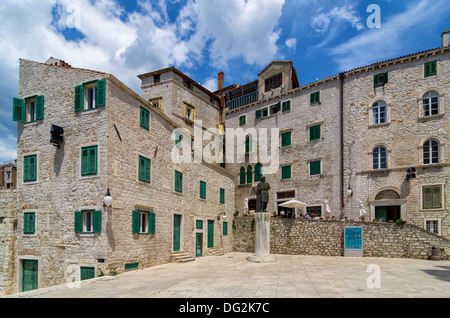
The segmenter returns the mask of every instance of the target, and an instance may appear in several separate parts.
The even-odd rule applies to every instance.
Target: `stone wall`
[[[13,286],[15,269],[14,264],[15,240],[15,229],[16,223],[15,212],[16,190],[0,190],[0,296],[13,293]]]
[[[344,256],[344,227],[349,226],[363,226],[363,235],[364,257],[407,258],[429,259],[432,251],[432,246],[439,246],[441,259],[448,260],[450,255],[450,241],[411,224],[399,225],[392,223],[382,223],[341,221],[307,220],[272,218],[270,226],[271,236],[271,254],[321,255],[326,256]],[[233,223],[235,252],[254,252],[254,224],[253,217],[236,217]]]

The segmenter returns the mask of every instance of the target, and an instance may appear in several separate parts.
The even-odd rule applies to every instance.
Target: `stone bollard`
[[[432,246],[432,253],[431,260],[434,260],[439,261],[440,259],[440,251],[439,247],[435,246]]]

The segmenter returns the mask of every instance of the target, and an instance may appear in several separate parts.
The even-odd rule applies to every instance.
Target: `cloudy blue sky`
[[[44,62],[51,56],[63,59],[74,67],[88,68],[113,74],[136,92],[140,93],[139,81],[136,75],[173,65],[212,91],[217,88],[217,72],[225,71],[225,85],[252,81],[271,60],[292,59],[302,85],[360,66],[433,48],[439,47],[441,32],[450,28],[450,7],[447,0],[201,0],[0,0],[0,148],[0,163],[16,158],[16,123],[12,121],[12,98],[18,95],[18,70],[20,58]],[[380,7],[381,28],[370,28],[367,20],[373,21],[367,9],[372,3]]]

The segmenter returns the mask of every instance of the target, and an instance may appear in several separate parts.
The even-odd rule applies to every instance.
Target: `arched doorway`
[[[401,198],[400,193],[397,189],[393,188],[383,188],[378,191],[370,202],[371,210],[371,218],[374,219],[380,220],[380,219],[384,222],[394,222],[398,219],[403,219],[405,214],[404,212],[405,204],[405,200]]]

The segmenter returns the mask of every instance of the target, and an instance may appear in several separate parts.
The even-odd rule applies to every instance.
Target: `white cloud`
[[[294,48],[296,47],[297,39],[295,38],[290,38],[285,41],[285,45],[289,48]]]

